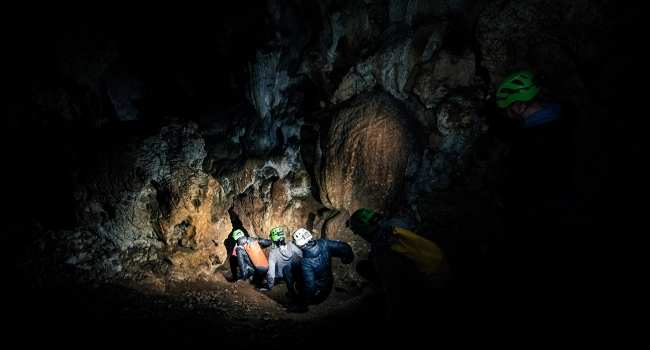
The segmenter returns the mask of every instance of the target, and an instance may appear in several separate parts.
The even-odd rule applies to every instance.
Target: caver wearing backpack
[[[364,207],[354,212],[346,224],[353,232],[371,243],[371,249],[366,260],[362,260],[357,263],[357,273],[367,279],[375,286],[381,288],[388,304],[388,319],[395,319],[403,315],[406,310],[413,309],[412,301],[417,299],[417,295],[431,295],[430,291],[445,288],[451,276],[450,266],[441,251],[435,243],[413,233],[411,225],[404,219],[396,217],[385,219],[379,214]]]
[[[234,252],[237,258],[240,276],[239,280],[248,280],[254,283],[261,283],[266,275],[268,267],[268,261],[262,249],[272,245],[272,240],[255,237],[247,237],[242,230],[238,229],[232,232],[232,237],[237,243],[235,247]]]

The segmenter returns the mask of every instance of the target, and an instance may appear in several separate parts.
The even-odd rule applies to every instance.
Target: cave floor
[[[412,305],[411,316],[391,323],[383,319],[386,308],[382,293],[369,285],[351,285],[341,280],[336,280],[335,289],[327,300],[302,314],[286,313],[283,306],[287,301],[285,284],[278,285],[270,292],[262,292],[249,282],[231,282],[230,273],[224,264],[203,281],[170,284],[159,294],[142,292],[118,286],[90,287],[44,280],[39,288],[14,285],[9,273],[17,273],[6,266],[2,330],[6,341],[17,341],[21,347],[45,341],[49,344],[77,348],[109,349],[140,346],[148,348],[174,348],[178,346],[236,346],[243,348],[266,346],[302,346],[360,348],[393,344],[463,349],[492,348],[544,348],[612,344],[620,348],[635,344],[645,332],[644,322],[648,309],[646,280],[650,257],[647,253],[647,238],[636,234],[639,230],[629,222],[619,220],[605,226],[595,219],[587,220],[577,216],[557,231],[544,234],[527,250],[521,252],[527,259],[513,259],[507,253],[489,269],[477,244],[468,244],[469,240],[456,240],[458,222],[485,227],[485,221],[459,220],[439,228],[441,245],[448,252],[453,271],[452,283],[447,290],[418,297],[408,301]],[[461,232],[475,232],[474,227],[461,227]]]
[[[445,348],[553,348],[558,345],[598,343],[607,339],[616,339],[617,343],[632,341],[639,327],[629,322],[628,312],[640,309],[639,300],[645,300],[639,289],[612,294],[598,272],[587,269],[590,261],[580,261],[559,270],[576,272],[562,276],[555,271],[552,278],[543,281],[490,279],[480,273],[478,260],[467,257],[465,265],[456,265],[454,282],[447,291],[412,300],[413,316],[391,323],[384,320],[385,306],[382,293],[368,285],[361,287],[338,283],[329,298],[322,304],[311,306],[309,312],[301,314],[286,313],[282,305],[287,302],[285,284],[277,285],[271,292],[262,292],[248,281],[231,282],[229,273],[220,267],[211,279],[199,282],[174,284],[161,294],[141,293],[121,287],[86,288],[78,286],[9,290],[3,314],[5,339],[20,340],[24,346],[46,340],[50,345],[104,349],[141,346],[149,348],[174,348],[178,346],[236,346],[243,348],[280,345],[353,348],[384,345],[395,342],[405,345],[427,344]],[[610,276],[608,283],[624,283],[625,275],[617,278]]]

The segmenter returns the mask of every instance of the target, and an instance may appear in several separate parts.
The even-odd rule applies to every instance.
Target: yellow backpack
[[[442,251],[437,244],[415,233],[405,229],[397,227],[393,227],[392,233],[388,239],[390,244],[391,249],[401,254],[413,262],[414,266],[423,273],[426,281],[429,286],[435,288],[440,288],[447,284],[451,276],[451,267],[444,255]]]

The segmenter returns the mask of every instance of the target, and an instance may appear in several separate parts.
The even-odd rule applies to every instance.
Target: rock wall
[[[637,51],[624,49],[621,39],[634,37],[648,10],[607,0],[595,3],[541,0],[523,2],[499,1],[339,1],[291,2],[270,0],[217,5],[214,12],[162,7],[158,13],[129,12],[90,6],[33,9],[19,4],[10,9],[14,19],[3,24],[10,50],[3,60],[2,98],[7,130],[28,145],[19,154],[8,138],[1,144],[6,161],[22,171],[8,174],[16,204],[6,213],[17,220],[5,224],[8,237],[22,248],[8,260],[33,274],[45,273],[44,265],[70,268],[69,278],[94,280],[123,280],[163,290],[167,281],[207,278],[229,260],[226,243],[233,226],[232,211],[251,235],[267,238],[271,227],[280,226],[290,233],[303,226],[319,236],[350,241],[361,259],[369,248],[344,228],[343,222],[357,207],[368,206],[387,215],[398,213],[413,221],[420,233],[441,242],[475,239],[498,203],[491,192],[503,142],[488,106],[495,84],[513,69],[545,71],[548,91],[576,107],[580,120],[576,176],[585,202],[595,198],[601,182],[591,175],[608,162],[602,158],[609,145],[621,150],[635,149],[634,138],[602,141],[606,126],[619,125],[618,133],[636,135],[639,131],[624,125],[631,107],[615,107],[622,98],[641,97],[638,92],[609,88],[625,82],[630,65],[640,61]],[[54,185],[43,185],[42,169],[55,169],[49,176]],[[473,224],[462,220],[474,209]],[[351,269],[346,278],[357,278]],[[41,228],[34,233],[32,222]]]

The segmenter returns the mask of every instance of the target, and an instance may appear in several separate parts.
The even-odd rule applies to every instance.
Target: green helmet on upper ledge
[[[504,108],[517,101],[530,101],[539,91],[541,87],[534,82],[534,74],[527,71],[518,71],[504,78],[498,86],[495,94],[497,107]]]

